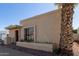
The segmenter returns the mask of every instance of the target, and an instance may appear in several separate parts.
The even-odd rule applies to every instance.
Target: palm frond
[[[63,3],[55,3],[55,4],[58,8],[62,8],[62,4],[65,4]],[[74,8],[79,5],[77,4],[79,3],[71,3],[69,4],[73,4]]]

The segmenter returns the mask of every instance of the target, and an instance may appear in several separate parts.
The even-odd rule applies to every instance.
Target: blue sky
[[[37,15],[51,11],[57,8],[56,7],[54,4],[45,4],[47,3],[40,4],[42,3],[38,4],[39,3],[36,4],[32,3],[34,4],[30,3],[32,4],[25,3],[27,4],[0,4],[0,21],[1,19],[0,24],[0,30],[4,30],[5,27],[10,25],[13,24],[19,24],[19,21],[23,19],[31,17]],[[79,6],[77,6],[75,10],[76,12],[74,14],[74,18],[73,27],[75,28],[79,27],[79,23],[77,22],[79,22],[78,18],[79,20],[78,16],[79,18],[78,14],[79,10],[78,11]]]
[[[73,25],[74,29],[78,28],[79,26],[79,4],[75,7],[74,12],[73,21]]]

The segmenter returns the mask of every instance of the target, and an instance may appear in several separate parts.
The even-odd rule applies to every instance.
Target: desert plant
[[[73,39],[72,26],[72,22],[73,18],[74,8],[76,4],[72,3],[62,3],[60,4],[55,4],[59,6],[58,7],[62,8],[61,9],[61,33],[60,38],[61,36],[60,41],[60,47],[63,53],[63,49],[64,50],[68,51],[66,50],[70,51],[70,49],[72,52],[72,47]],[[68,53],[70,54],[71,52]]]

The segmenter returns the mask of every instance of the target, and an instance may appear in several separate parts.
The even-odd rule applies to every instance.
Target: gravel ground
[[[32,49],[27,48],[19,47],[15,45],[12,45],[8,46],[9,48],[20,51],[26,53],[30,54],[34,56],[52,56],[52,53],[44,51]]]
[[[22,52],[18,50],[12,49],[5,46],[0,45],[0,56],[32,56],[32,54]]]

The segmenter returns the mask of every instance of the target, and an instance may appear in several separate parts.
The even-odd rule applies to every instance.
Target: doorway
[[[19,34],[18,30],[15,31],[15,35],[16,43],[19,39],[18,36],[19,38],[18,32]]]

